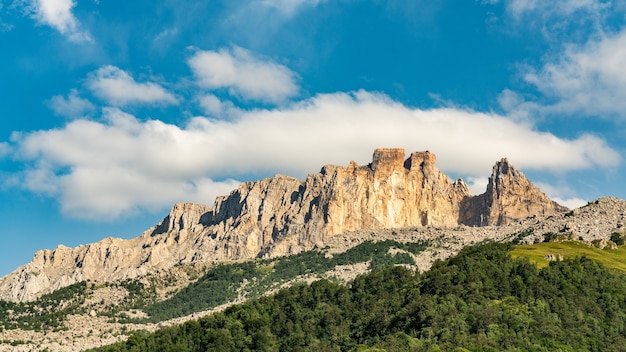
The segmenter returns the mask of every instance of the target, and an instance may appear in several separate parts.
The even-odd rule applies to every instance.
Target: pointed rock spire
[[[515,169],[509,162],[507,158],[501,158],[493,167],[485,193],[465,200],[462,206],[461,223],[474,226],[501,225],[507,224],[514,220],[522,219],[534,215],[542,216],[560,212],[568,211],[569,209],[560,205],[552,200],[544,193],[527,179],[523,173]]]

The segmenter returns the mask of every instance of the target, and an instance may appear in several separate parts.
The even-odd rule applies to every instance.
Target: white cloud
[[[222,101],[216,96],[212,94],[207,94],[202,96],[198,97],[198,102],[206,114],[212,117],[230,117],[241,113],[241,110],[239,108],[235,107],[233,103],[229,101]]]
[[[589,203],[585,200],[580,198],[574,197],[576,198],[567,198],[551,197],[551,199],[552,199],[559,204],[564,206],[570,209],[575,209],[583,206]]]
[[[611,167],[620,163],[621,157],[596,136],[584,135],[574,140],[558,138],[552,134],[539,132],[501,116],[457,109],[420,110],[408,108],[382,95],[360,91],[352,94],[342,93],[320,95],[285,108],[244,112],[238,117],[228,121],[195,117],[182,127],[155,120],[142,121],[116,108],[105,109],[103,122],[80,119],[71,121],[63,128],[14,135],[15,156],[26,162],[29,171],[21,175],[22,187],[57,197],[67,215],[86,218],[114,218],[126,213],[146,209],[160,209],[180,200],[210,203],[217,194],[225,194],[236,185],[234,180],[224,178],[281,173],[302,177],[318,170],[324,164],[347,165],[351,159],[363,165],[370,162],[373,150],[378,147],[404,147],[408,152],[429,149],[437,154],[439,168],[449,173],[472,176],[473,184],[482,182],[479,177],[489,174],[494,162],[506,155],[517,168],[562,171],[575,169]]]
[[[176,27],[172,27],[174,28],[169,28],[162,31],[155,36],[153,40],[154,42],[169,41],[176,37],[179,33],[179,29]]]
[[[75,41],[91,41],[92,39],[89,33],[81,30],[78,21],[72,13],[72,8],[77,4],[72,0],[32,0],[31,7],[33,13],[33,17],[41,24],[50,26],[54,28],[62,34],[68,36],[69,39]]]
[[[548,184],[540,182],[536,182],[536,186],[537,186],[552,199],[558,203],[571,209],[574,209],[586,205],[588,201],[574,196],[574,192],[568,187],[564,186],[555,186]]]
[[[198,51],[189,59],[188,63],[197,79],[197,83],[202,87],[212,89],[228,88],[230,94],[253,100],[274,103],[279,103],[298,94],[299,86],[295,83],[297,75],[286,67],[277,63],[265,61],[255,57],[248,51],[235,46],[232,50],[224,49],[217,51]]]
[[[468,186],[470,190],[471,194],[476,195],[484,193],[487,187],[489,181],[489,177],[485,176],[468,176],[464,181]],[[486,173],[489,170],[485,170]]]
[[[227,194],[237,186],[239,182],[231,180],[216,182],[210,179],[202,177],[184,180],[170,179],[162,176],[153,177],[139,170],[113,166],[114,167],[78,167],[70,174],[59,177],[58,182],[61,192],[62,208],[65,213],[73,216],[104,220],[121,216],[127,216],[143,210],[156,210],[166,205],[170,206],[180,200],[202,203],[210,203],[218,195]],[[95,199],[89,199],[86,194]]]
[[[23,185],[26,189],[49,196],[53,197],[58,194],[58,179],[59,177],[45,160],[40,160],[34,168],[26,170],[22,178]]]
[[[185,131],[158,121],[139,122],[132,116],[114,108],[109,108],[104,111],[105,124],[83,119],[72,121],[62,129],[36,132],[28,135],[16,136],[22,158],[35,162],[22,176],[22,186],[30,190],[58,198],[64,212],[75,217],[94,219],[110,219],[143,210],[154,210],[181,200],[209,203],[218,195],[226,194],[239,183],[232,180],[214,181],[202,175],[206,170],[206,161],[197,166],[193,160],[203,153],[205,145],[193,131]]]
[[[203,96],[198,99],[201,106],[204,110],[206,114],[211,115],[220,115],[224,109],[224,105],[220,99],[214,95],[210,94]]]
[[[545,114],[548,113],[545,106],[533,100],[532,94],[527,97],[517,92],[505,88],[498,96],[497,100],[499,105],[510,119],[520,122],[525,122],[530,123]]]
[[[615,115],[624,118],[626,109],[626,47],[626,29],[612,36],[605,36],[598,40],[593,40],[583,45],[571,45],[557,58],[547,63],[539,70],[531,70],[525,76],[525,80],[536,87],[544,95],[555,101],[541,108],[546,112],[563,113],[582,113],[590,115]]]
[[[76,118],[85,116],[87,114],[91,113],[95,110],[95,106],[88,100],[80,97],[77,90],[72,89],[66,98],[61,95],[53,96],[48,103],[51,109],[58,115],[70,118]]]
[[[117,106],[123,106],[135,104],[156,104],[171,105],[179,103],[177,98],[171,93],[161,86],[152,82],[138,83],[126,72],[114,66],[106,65],[89,74],[86,85],[94,94],[108,103]]]

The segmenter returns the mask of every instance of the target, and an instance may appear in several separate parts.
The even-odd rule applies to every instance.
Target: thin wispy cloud
[[[11,147],[9,143],[5,142],[0,142],[0,158],[3,158],[7,156],[11,153]]]
[[[325,2],[325,0],[263,0],[259,3],[263,6],[275,9],[287,16],[292,16],[300,10],[305,7],[314,7],[321,3]]]
[[[519,33],[521,28],[525,31],[536,31],[541,34],[547,43],[557,46],[564,42],[570,42],[583,43],[591,37],[600,35],[610,31],[607,19],[613,17],[619,20],[625,14],[626,8],[619,5],[621,1],[599,0],[555,0],[551,1],[533,0],[488,0],[480,3],[490,5],[502,3],[505,9],[505,15],[501,22],[512,29],[512,33]]]
[[[12,26],[4,21],[3,20],[4,13],[3,12],[3,7],[4,7],[2,3],[0,3],[0,32],[8,31],[8,30],[12,29]]]
[[[526,16],[532,16],[553,17],[555,16],[562,17],[570,16],[577,12],[584,12],[596,16],[601,16],[603,12],[607,10],[613,5],[612,1],[602,0],[554,0],[550,1],[534,0],[504,0],[508,12],[515,17],[520,18]]]
[[[546,97],[551,98],[554,102],[544,106],[543,110],[552,113],[564,113],[568,114],[581,113],[592,116],[605,115],[617,116],[623,119],[626,108],[626,42],[626,29],[614,35],[605,36],[598,40],[591,40],[583,45],[568,45],[563,53],[537,70],[531,69],[524,77],[525,81],[533,85]]]
[[[623,112],[626,107],[626,75],[623,69],[626,65],[626,30],[614,27],[609,20],[609,16],[624,16],[626,9],[623,2],[600,0],[565,0],[549,1],[527,0],[503,0],[507,12],[513,20],[510,24],[518,28],[527,28],[540,27],[550,46],[549,52],[544,55],[542,62],[539,66],[521,62],[519,73],[522,81],[535,89],[534,94],[529,92],[521,93],[512,89],[504,89],[498,98],[499,105],[509,114],[519,119],[529,119],[559,116],[575,116],[579,119],[605,117],[623,119]]]
[[[498,100],[501,107],[510,115],[524,118],[544,116],[576,116],[580,119],[599,118],[615,118],[623,121],[626,108],[626,73],[623,68],[626,67],[626,29],[616,33],[594,38],[582,44],[568,44],[559,54],[548,56],[542,66],[537,68],[526,66],[520,71],[524,81],[536,89],[537,93],[524,95],[506,88],[500,95]]]

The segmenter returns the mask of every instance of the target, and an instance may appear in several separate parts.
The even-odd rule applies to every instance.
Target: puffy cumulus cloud
[[[230,192],[239,183],[232,180],[215,181],[205,176],[208,162],[201,160],[196,166],[194,161],[205,152],[212,142],[204,140],[203,134],[155,121],[140,122],[134,117],[115,108],[108,108],[103,111],[104,122],[100,123],[84,119],[74,120],[61,129],[34,132],[27,135],[17,135],[14,139],[19,147],[18,157],[34,161],[22,175],[22,187],[32,191],[58,198],[64,212],[71,216],[90,219],[111,219],[138,211],[159,209],[180,200],[210,203],[216,196]]]
[[[221,123],[232,135],[239,134],[227,148],[234,151],[247,145],[241,141],[252,140],[262,148],[237,152],[245,154],[255,153],[246,164],[258,162],[261,169],[265,164],[266,155],[284,155],[285,164],[272,167],[300,174],[311,165],[320,165],[326,162],[343,164],[352,158],[362,163],[370,160],[372,149],[383,146],[400,146],[410,151],[432,149],[439,157],[439,164],[442,169],[460,174],[481,175],[489,173],[494,162],[506,155],[516,165],[522,168],[560,170],[617,165],[621,157],[602,140],[592,135],[583,135],[574,140],[561,139],[551,134],[535,131],[530,127],[500,116],[456,109],[438,109],[430,110],[410,109],[382,95],[361,91],[353,94],[338,93],[318,96],[282,110],[265,110],[249,112],[233,123]]]
[[[95,111],[95,106],[88,100],[80,97],[78,91],[73,88],[68,94],[67,98],[61,95],[53,96],[48,102],[48,104],[55,114],[70,118],[75,118],[82,117]]]
[[[206,114],[213,115],[217,115],[222,113],[224,109],[224,103],[216,96],[211,94],[207,94],[198,98],[198,101],[200,105],[204,110]]]
[[[227,88],[230,94],[251,100],[273,103],[279,103],[298,94],[299,88],[296,83],[297,75],[285,66],[277,63],[259,59],[243,48],[235,47],[231,49],[223,49],[216,51],[198,51],[187,61],[197,80],[197,84],[204,88],[213,89]]]
[[[174,201],[181,200],[210,203],[217,194],[227,194],[236,184],[232,179],[252,175],[267,176],[277,172],[302,177],[326,164],[347,165],[351,159],[363,164],[369,163],[374,149],[378,147],[404,147],[408,152],[429,149],[437,154],[439,168],[446,172],[472,176],[469,180],[477,185],[484,185],[484,175],[489,174],[494,162],[506,155],[517,168],[561,171],[574,169],[610,167],[620,162],[620,156],[597,137],[585,135],[573,140],[558,138],[552,134],[539,132],[501,116],[457,109],[420,110],[406,107],[382,95],[362,91],[351,94],[343,93],[320,95],[285,108],[244,112],[229,121],[195,117],[182,127],[155,120],[142,121],[116,108],[105,109],[101,122],[83,119],[71,120],[65,127],[19,135],[14,138],[15,155],[29,165],[28,171],[21,175],[23,187],[57,197],[68,215],[91,218],[110,218],[135,210],[170,206]]]
[[[95,95],[104,100],[109,104],[116,106],[123,106],[135,104],[157,104],[170,105],[177,104],[178,100],[174,95],[158,84],[151,82],[138,83],[126,71],[114,66],[106,65],[89,74],[86,85]]]
[[[182,200],[200,203],[210,203],[218,195],[227,194],[237,186],[239,182],[229,180],[217,182],[210,179],[201,177],[185,180],[168,179],[161,177],[154,178],[140,171],[124,168],[114,167],[105,168],[93,168],[81,167],[58,179],[60,190],[62,209],[68,215],[82,218],[101,219],[114,218],[144,210],[157,210],[164,206],[171,206],[174,202]],[[86,194],[94,199],[86,198]]]
[[[80,29],[79,23],[72,12],[72,8],[77,4],[72,0],[32,0],[30,6],[34,17],[38,23],[50,26],[54,28],[62,34],[68,36],[69,39],[75,41],[91,41],[92,39],[89,33]]]
[[[239,108],[235,107],[231,101],[223,101],[215,95],[211,94],[207,94],[198,97],[197,100],[200,106],[207,115],[217,117],[229,117],[242,112]]]
[[[626,29],[613,35],[605,36],[598,40],[592,40],[583,45],[569,45],[560,56],[546,63],[541,69],[528,71],[524,78],[529,83],[533,85],[542,93],[555,102],[541,107],[545,112],[566,113],[584,113],[590,115],[616,115],[623,118],[626,109],[626,53]]]

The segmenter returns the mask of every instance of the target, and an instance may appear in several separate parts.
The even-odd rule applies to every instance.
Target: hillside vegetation
[[[590,351],[623,350],[626,345],[626,276],[612,272],[601,264],[584,257],[551,262],[541,270],[525,258],[514,259],[510,254],[511,244],[490,243],[463,249],[459,255],[444,262],[436,262],[428,272],[420,274],[399,266],[386,267],[358,277],[347,286],[324,280],[280,290],[277,294],[252,300],[198,320],[160,330],[151,334],[135,333],[125,342],[101,348],[93,351],[411,351],[444,350],[500,351],[505,350],[548,351],[557,350],[566,351],[585,350]]]
[[[338,266],[369,262],[369,269],[375,269],[390,265],[401,264],[415,265],[413,256],[428,247],[428,242],[401,243],[396,241],[387,240],[378,242],[367,241],[344,252],[330,256],[323,250],[314,250],[295,255],[271,259],[249,261],[237,263],[221,264],[211,268],[196,281],[176,292],[164,301],[157,301],[154,285],[145,285],[136,280],[126,280],[117,284],[106,284],[115,287],[122,288],[127,294],[120,301],[107,305],[98,314],[108,317],[110,321],[124,323],[154,323],[210,309],[234,301],[239,298],[251,298],[258,297],[291,281],[305,277],[317,278]],[[64,324],[69,314],[83,314],[96,307],[82,305],[93,292],[95,285],[82,282],[61,289],[32,302],[15,303],[0,300],[0,332],[4,329],[17,329],[41,331],[53,331],[67,329]],[[149,316],[141,318],[131,318],[125,313],[130,310],[142,310]]]
[[[516,246],[511,252],[512,257],[526,257],[540,268],[546,267],[551,260],[555,260],[567,258],[584,257],[591,259],[601,264],[607,268],[622,273],[626,273],[626,246],[620,246],[616,248],[608,248],[602,249],[577,241],[567,241],[565,242],[547,242],[530,245],[524,245]]]
[[[369,262],[369,269],[376,269],[395,264],[415,265],[411,254],[417,254],[428,247],[428,242],[403,243],[388,240],[377,242],[367,241],[344,252],[330,257],[322,250],[308,251],[295,255],[265,260],[248,261],[240,263],[221,264],[211,269],[195,282],[175,294],[170,298],[164,301],[147,304],[138,303],[133,307],[142,308],[151,318],[136,321],[146,321],[157,322],[213,308],[232,301],[241,296],[247,298],[260,296],[271,290],[279,287],[283,284],[300,277],[307,276],[317,277],[338,266]],[[389,253],[392,248],[400,251],[393,254]]]
[[[63,288],[49,294],[44,295],[34,302],[17,303],[4,301],[0,300],[0,331],[7,329],[13,329],[50,330],[65,329],[63,322],[68,314],[73,314],[84,313],[83,305],[88,291],[87,283],[83,281]]]

